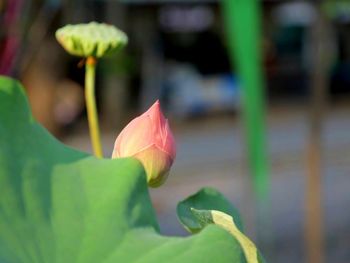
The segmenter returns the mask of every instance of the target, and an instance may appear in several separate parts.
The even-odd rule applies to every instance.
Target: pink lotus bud
[[[174,161],[176,154],[176,148],[174,138],[170,129],[167,119],[164,118],[160,108],[159,101],[157,100],[150,109],[140,116],[132,120],[122,131],[117,138],[114,147],[112,158],[129,157],[135,157],[141,161],[145,169],[149,186],[154,187],[158,187],[165,182],[171,166]]]

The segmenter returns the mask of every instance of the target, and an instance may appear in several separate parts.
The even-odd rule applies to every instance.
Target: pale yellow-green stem
[[[88,57],[86,60],[85,84],[85,96],[87,111],[88,120],[90,132],[91,140],[95,156],[99,158],[103,158],[100,140],[99,129],[98,118],[96,106],[95,93],[95,83],[96,59],[93,57]]]

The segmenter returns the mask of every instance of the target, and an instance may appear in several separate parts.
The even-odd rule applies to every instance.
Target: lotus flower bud
[[[56,31],[56,37],[58,41],[64,48],[70,54],[82,57],[87,57],[91,56],[97,58],[113,54],[122,49],[127,43],[128,39],[125,33],[113,26],[103,23],[91,22],[87,24],[67,25],[61,28]]]
[[[143,114],[131,121],[122,131],[117,138],[114,147],[112,158],[129,157],[134,157],[141,161],[146,171],[148,185],[152,187],[157,187],[164,183],[168,175],[170,168],[174,161],[176,154],[176,148],[174,138],[170,129],[167,119],[164,118],[160,108],[159,101],[156,101],[150,109]]]

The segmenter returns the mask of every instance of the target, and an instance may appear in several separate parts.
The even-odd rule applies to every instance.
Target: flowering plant
[[[0,76],[0,262],[36,263],[47,262],[63,263],[130,262],[146,263],[151,262],[193,263],[218,262],[222,263],[243,262],[255,263],[264,261],[254,244],[244,235],[239,213],[222,194],[211,188],[204,188],[179,203],[177,209],[178,218],[185,228],[196,235],[188,237],[167,237],[161,235],[149,194],[147,182],[151,186],[158,186],[163,183],[175,158],[176,153],[174,140],[168,124],[161,112],[158,101],[145,113],[131,122],[121,133],[116,141],[113,156],[118,159],[97,158],[61,144],[33,119],[24,90],[18,82],[9,78]],[[94,112],[90,117],[90,126],[96,155],[101,155],[96,124],[97,119]],[[88,76],[89,87],[94,84]]]

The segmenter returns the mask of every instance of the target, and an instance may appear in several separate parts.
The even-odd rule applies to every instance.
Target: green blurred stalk
[[[256,200],[257,210],[257,219],[258,223],[257,228],[258,241],[266,247],[269,252],[262,250],[263,254],[272,254],[271,250],[272,237],[270,225],[269,190],[269,169],[265,136],[265,113],[264,82],[262,68],[261,56],[260,11],[260,3],[256,0],[224,0],[222,8],[225,20],[231,61],[236,67],[242,86],[242,110],[246,140],[246,148],[249,168],[252,175],[252,182]]]
[[[88,120],[90,132],[91,140],[95,156],[99,158],[103,158],[101,145],[99,132],[99,128],[97,111],[96,107],[95,90],[95,81],[96,63],[96,59],[92,57],[88,57],[86,60],[85,84],[85,97],[87,110]]]

